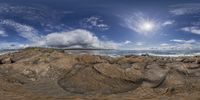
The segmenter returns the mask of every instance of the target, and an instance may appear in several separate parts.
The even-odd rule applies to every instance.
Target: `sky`
[[[74,48],[93,48],[116,49],[136,50],[151,49],[162,49],[166,50],[170,49],[200,49],[200,0],[0,0],[0,49],[17,48],[21,48],[34,46],[43,47],[51,47]]]

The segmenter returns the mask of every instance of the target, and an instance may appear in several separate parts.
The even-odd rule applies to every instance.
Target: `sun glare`
[[[138,16],[140,17],[135,17],[135,19],[132,19],[132,23],[130,20],[131,24],[129,25],[131,25],[133,30],[138,33],[146,36],[154,34],[158,31],[160,26],[160,22],[157,20],[150,18],[145,18],[141,16],[142,17]]]
[[[153,30],[155,26],[153,22],[143,22],[140,27],[140,29],[146,32],[150,32],[153,31]]]
[[[153,29],[154,25],[154,24],[149,22],[145,22],[143,26],[144,26],[144,30],[149,31],[151,31]]]

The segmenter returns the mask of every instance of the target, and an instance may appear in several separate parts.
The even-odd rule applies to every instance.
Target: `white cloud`
[[[185,27],[181,29],[182,31],[189,32],[191,33],[200,35],[200,28],[195,26],[191,26],[193,27]]]
[[[129,44],[124,45],[122,42],[118,47],[118,49],[129,50],[200,50],[200,46],[199,48],[200,42],[194,39],[187,40],[179,39],[174,39],[172,40],[168,41],[170,42],[162,43],[157,43],[151,44],[153,43],[139,42],[135,42],[135,43],[133,42]]]
[[[152,18],[150,18],[146,15],[140,12],[141,13],[133,13],[128,15],[120,16],[118,17],[121,17],[124,21],[125,22],[121,24],[122,26],[131,30],[137,33],[142,35],[146,35],[146,36],[158,33],[158,31],[159,31],[166,26],[174,24],[175,21],[171,20],[161,21],[163,20]]]
[[[169,46],[171,44],[165,43],[163,43],[159,45],[163,46]]]
[[[64,32],[53,33],[49,34],[46,37],[45,35],[45,40],[44,45],[46,45],[52,47],[74,47],[91,48],[100,48],[113,49],[118,47],[120,45],[117,43],[115,43],[111,41],[102,41],[97,38],[99,37],[96,37],[93,33],[86,30],[80,29],[76,29],[76,30]]]
[[[200,3],[187,3],[185,4],[179,4],[171,6],[172,10],[171,8],[170,13],[175,14],[173,15],[178,15],[191,14],[195,14],[200,13]]]
[[[40,24],[43,27],[41,27],[44,31],[49,32],[58,31],[62,31],[70,28],[61,21],[61,20],[66,14],[70,14],[74,12],[70,11],[60,11],[47,7],[49,6],[41,5],[22,5],[6,3],[0,3],[0,12],[1,18],[5,19],[9,18],[9,19],[11,18],[7,16],[14,15],[17,20],[21,20],[21,18],[24,22]]]
[[[125,44],[130,44],[132,42],[128,40],[123,43]]]
[[[0,49],[17,49],[24,48],[30,46],[27,44],[23,44],[16,42],[1,42],[0,45],[1,48]]]
[[[189,44],[192,44],[197,42],[197,41],[193,39],[188,40],[176,39],[172,39],[174,40],[169,40],[173,42],[187,44],[185,43]]]
[[[200,46],[200,42],[197,41],[193,39],[189,40],[184,40],[174,39],[170,41],[175,43],[162,43],[157,45],[157,44],[149,46],[147,45],[145,45],[141,48],[139,49],[146,50],[189,50],[187,49],[191,50],[196,49],[200,49],[199,44]]]
[[[92,34],[91,32],[84,30],[78,30],[80,29],[77,30],[66,32],[52,33],[47,35],[46,37],[46,41],[47,45],[52,46],[59,46],[64,47],[66,46],[81,45],[88,47],[96,47],[100,44],[97,44],[100,42],[97,37]]]
[[[193,39],[189,39],[191,40],[187,40],[186,43],[191,44],[197,43],[197,41]]]
[[[2,25],[6,25],[10,27],[12,27],[18,32],[20,36],[32,42],[36,42],[41,40],[41,36],[39,35],[37,30],[30,26],[21,24],[11,20],[0,20],[0,24]]]
[[[141,46],[144,45],[144,42],[137,42],[136,44],[137,46]]]
[[[2,30],[0,30],[0,36],[5,37],[9,36],[8,35],[7,33],[6,35],[6,32]]]
[[[143,42],[139,42],[135,44],[131,44],[127,46],[131,48],[127,48],[129,49],[136,50],[186,50],[190,49],[188,50],[198,49],[198,50],[200,49],[199,44],[200,46],[200,42],[193,39],[188,40],[178,39],[172,39],[174,40],[170,40],[169,43],[165,42],[167,43],[163,43],[153,44],[154,45],[150,44],[144,43],[140,45],[140,43],[141,43]]]
[[[82,19],[80,23],[83,28],[92,29],[97,29],[103,31],[108,30],[110,27],[106,24],[104,23],[104,19],[103,21],[100,17],[92,16],[91,17],[85,18],[83,20]]]
[[[149,20],[147,17],[146,19],[142,13],[134,13],[136,14],[126,16],[125,19],[123,16],[123,18],[125,22],[125,27],[129,28],[129,29],[133,30],[133,31],[143,35],[147,35],[149,32],[150,31],[143,30],[144,25],[143,24],[147,23],[151,23],[151,25],[154,25],[155,24],[154,20]],[[155,28],[154,26],[152,30],[156,30],[156,26]]]
[[[185,42],[185,40],[178,39],[174,39],[169,41],[181,43]]]
[[[200,42],[197,41],[193,39],[188,40],[180,39],[173,39],[169,41],[174,42],[172,43],[161,43],[160,46],[156,46],[153,48],[156,48],[158,50],[187,50],[190,49],[188,50],[196,49],[200,49],[199,44],[200,46]]]
[[[162,25],[164,26],[171,25],[176,21],[171,20],[167,20],[169,21],[165,21]]]
[[[9,19],[0,19],[0,25],[5,26],[7,26],[17,32],[19,36],[24,38],[30,41],[29,47],[30,46],[52,46],[59,47],[57,46],[76,47],[86,47],[107,48],[114,48],[118,47],[121,43],[116,43],[112,41],[107,40],[103,41],[101,40],[91,32],[81,29],[75,29],[73,30],[69,28],[65,28],[67,27],[63,22],[59,22],[63,15],[68,14],[68,12],[58,12],[52,9],[50,11],[48,7],[36,5],[30,6],[23,5],[25,6],[21,6],[13,4],[12,5],[8,4],[4,4],[0,3],[0,14],[8,15],[11,13],[20,18],[28,22],[32,22],[40,24],[44,29],[44,31],[47,30],[45,31],[51,34],[45,35],[41,35],[38,30],[31,26],[32,25],[22,24],[20,23],[15,20]],[[108,30],[110,27],[99,17],[91,16],[93,17],[86,18],[82,21],[84,22],[85,20],[85,24],[84,24],[87,29],[91,27],[100,30]],[[7,45],[11,45],[14,47],[18,45],[24,45],[19,43],[14,43],[4,42],[4,47]],[[0,31],[0,36],[2,36],[6,34]],[[58,31],[54,33],[51,33],[53,29],[53,31]],[[68,31],[69,29],[73,31]]]
[[[6,25],[15,29],[19,34],[19,36],[20,36],[30,41],[31,43],[30,42],[29,46],[38,46],[57,47],[73,47],[92,48],[99,48],[112,49],[117,48],[120,44],[110,41],[102,41],[96,36],[93,33],[86,30],[81,29],[77,29],[70,31],[59,32],[51,33],[45,36],[46,35],[40,35],[37,30],[30,26],[21,24],[11,20],[0,20],[0,24],[2,25]],[[0,31],[0,35],[3,35],[4,33]],[[4,44],[6,44],[5,42]],[[15,45],[17,45],[16,43]]]

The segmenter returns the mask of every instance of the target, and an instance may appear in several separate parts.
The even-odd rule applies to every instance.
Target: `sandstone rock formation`
[[[172,58],[168,57],[139,56],[127,56],[114,58],[110,57],[89,55],[77,55],[67,54],[60,50],[37,48],[28,48],[26,49],[15,53],[2,55],[0,57],[0,100],[60,100],[81,99],[92,100],[96,99],[99,100],[105,99],[112,100],[137,100],[150,99],[155,100],[172,99],[176,100],[179,99],[184,100],[193,99],[195,100],[200,98],[200,56],[192,57],[176,57]]]

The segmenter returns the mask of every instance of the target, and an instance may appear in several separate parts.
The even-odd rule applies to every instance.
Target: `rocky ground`
[[[1,55],[0,58],[0,100],[142,100],[146,99],[151,100],[200,100],[200,56],[192,57],[176,57],[172,58],[168,57],[139,56],[127,56],[114,58],[110,57],[89,55],[73,55],[64,53],[62,50],[45,49],[39,48],[28,48],[16,53]]]

